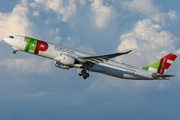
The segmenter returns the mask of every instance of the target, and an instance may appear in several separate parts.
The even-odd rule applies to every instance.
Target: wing
[[[95,64],[99,63],[106,62],[110,59],[118,56],[130,53],[132,50],[131,50],[127,52],[117,53],[105,55],[97,56],[82,57],[78,57],[79,60],[83,60],[84,62],[88,62],[97,63]]]

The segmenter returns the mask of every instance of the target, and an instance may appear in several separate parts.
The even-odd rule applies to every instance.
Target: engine
[[[79,64],[79,61],[75,59],[75,58],[65,54],[63,54],[61,52],[60,56],[59,61],[56,61],[55,66],[58,67],[65,69],[68,69],[75,64]]]
[[[65,54],[60,54],[60,57],[59,62],[65,65],[72,66],[75,64],[76,60],[76,59],[72,57]]]
[[[63,69],[69,69],[71,67],[69,66],[63,65],[63,64],[57,61],[55,62],[55,66]]]

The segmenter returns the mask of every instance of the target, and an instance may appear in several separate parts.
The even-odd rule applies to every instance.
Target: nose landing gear
[[[19,52],[20,50],[15,50],[14,49],[13,54],[16,54],[17,51]]]
[[[13,54],[16,54],[16,51],[14,49]]]

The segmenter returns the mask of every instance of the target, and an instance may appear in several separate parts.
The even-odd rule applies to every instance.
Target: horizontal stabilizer
[[[168,77],[174,77],[174,75],[164,74],[158,74],[154,73],[153,75],[152,73],[152,77],[155,79],[160,79]]]

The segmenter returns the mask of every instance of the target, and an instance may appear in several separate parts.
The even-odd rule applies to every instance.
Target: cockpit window
[[[14,36],[10,36],[8,37],[14,39]]]

